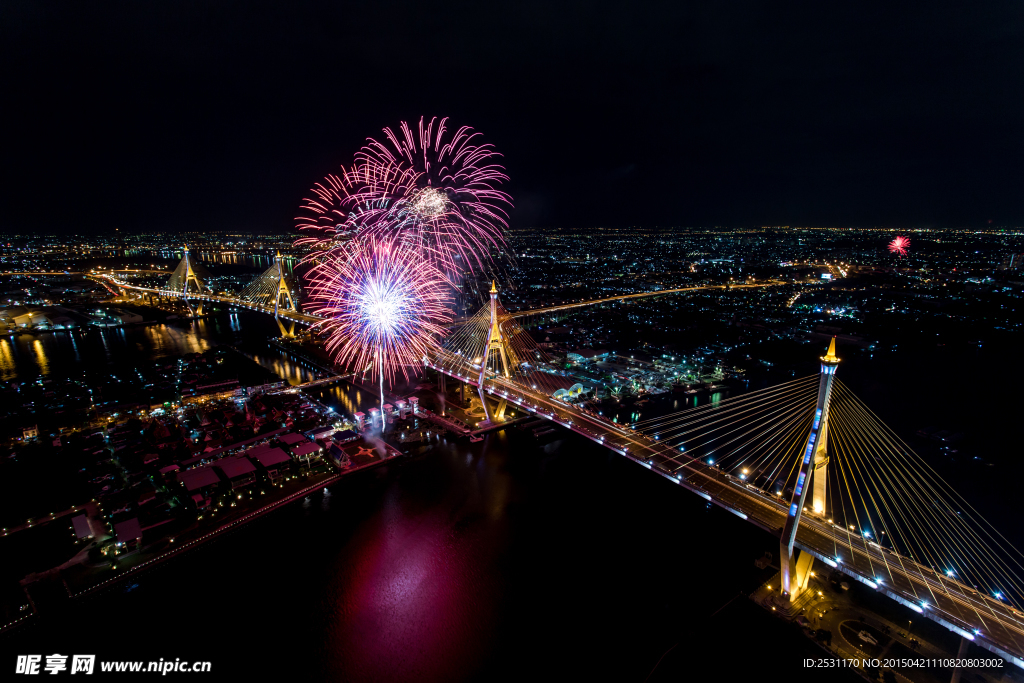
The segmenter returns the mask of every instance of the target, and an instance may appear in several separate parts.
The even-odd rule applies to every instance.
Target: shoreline
[[[218,527],[196,538],[125,569],[117,574],[76,592],[72,593],[65,580],[61,578],[69,600],[74,600],[98,593],[146,570],[167,562],[188,551],[194,550],[206,543],[221,538],[226,532],[238,530],[247,524],[333,483],[350,474],[371,470],[382,465],[389,464],[403,453],[387,444],[390,457],[378,461],[336,472],[283,498],[270,502],[258,509]],[[32,609],[31,613],[23,616],[0,627],[0,636],[29,623],[30,618],[39,616],[39,611],[29,591],[30,584],[22,585]]]

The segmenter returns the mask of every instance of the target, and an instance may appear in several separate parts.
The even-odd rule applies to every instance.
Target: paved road
[[[170,290],[136,286],[124,282],[106,274],[95,274],[91,276],[118,289],[134,291],[161,296],[167,296],[181,298],[186,298],[191,301],[203,301],[218,302],[274,315],[275,311],[274,307],[247,302],[234,297],[211,294],[190,294],[186,297],[180,292]],[[282,309],[279,309],[277,313],[280,318],[305,324],[313,324],[323,321],[322,317],[306,313]]]
[[[767,281],[763,283],[724,285],[705,285],[637,293],[563,304],[514,312],[510,312],[510,317],[514,318],[555,312],[563,310],[631,299],[702,290],[721,289],[738,289],[766,287],[787,284],[781,281]]]

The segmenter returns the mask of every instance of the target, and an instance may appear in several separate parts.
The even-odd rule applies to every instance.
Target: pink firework
[[[897,255],[902,258],[902,257],[907,255],[910,244],[910,239],[903,236],[898,236],[890,242],[887,249],[892,253]]]
[[[304,247],[310,249],[310,253],[304,258],[304,262],[314,262],[327,257],[327,253],[337,250],[361,232],[361,226],[356,223],[355,216],[350,216],[346,207],[351,201],[350,188],[359,184],[354,174],[342,167],[341,174],[331,174],[311,189],[312,196],[303,200],[300,216],[296,217],[296,226],[302,236],[294,242],[296,247]]]
[[[361,371],[372,368],[380,383],[382,404],[384,379],[392,382],[399,372],[406,378],[422,365],[422,359],[445,332],[445,324],[453,318],[448,306],[450,290],[444,277],[432,264],[413,253],[398,240],[369,237],[350,242],[348,250],[332,250],[313,266],[309,280],[311,311],[328,318],[318,326],[328,334],[326,347],[339,365]]]
[[[307,199],[296,225],[304,235],[297,244],[314,248],[313,255],[338,247],[357,234],[400,238],[449,276],[463,271],[483,269],[491,262],[491,250],[503,248],[511,197],[496,187],[508,179],[498,161],[500,155],[469,127],[461,127],[451,135],[445,119],[432,119],[428,124],[422,117],[415,131],[403,121],[397,131],[385,127],[383,141],[370,139],[356,156],[354,167],[327,178],[313,189],[313,197]]]

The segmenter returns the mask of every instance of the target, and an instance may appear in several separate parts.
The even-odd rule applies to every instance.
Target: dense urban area
[[[455,382],[446,383],[431,372],[389,389],[382,408],[336,410],[323,401],[325,388],[374,396],[373,379],[331,364],[313,333],[267,335],[255,346],[212,344],[124,367],[111,364],[64,374],[53,350],[95,343],[110,330],[146,329],[159,335],[219,320],[230,327],[245,308],[215,300],[198,309],[183,299],[145,297],[110,288],[110,277],[160,290],[188,249],[197,270],[217,296],[236,297],[264,272],[280,263],[301,311],[303,305],[295,271],[300,258],[289,235],[112,235],[101,238],[4,236],[0,256],[0,441],[0,490],[4,497],[0,550],[6,559],[1,588],[5,626],[28,618],[40,603],[69,599],[101,588],[125,570],[154,563],[332,483],[349,473],[422,452],[439,438],[479,438],[475,429],[482,416],[480,401]],[[510,250],[490,279],[461,282],[454,300],[457,317],[466,319],[486,304],[493,280],[503,305],[543,351],[542,370],[562,382],[554,397],[628,423],[659,395],[712,396],[769,384],[814,367],[819,347],[835,337],[846,355],[888,353],[900,345],[975,345],[1012,340],[1024,322],[1024,229],[908,231],[912,249],[902,258],[885,249],[895,232],[881,229],[806,229],[779,226],[750,229],[601,229],[586,233],[528,229],[509,232]],[[921,435],[949,450],[965,435],[954,426],[934,425]],[[508,416],[542,440],[556,431],[512,411]]]

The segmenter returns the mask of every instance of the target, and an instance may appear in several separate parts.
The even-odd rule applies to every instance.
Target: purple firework
[[[491,261],[491,250],[503,248],[511,197],[495,187],[508,179],[498,161],[500,155],[469,127],[461,127],[451,135],[445,119],[432,119],[428,124],[421,118],[416,132],[404,121],[396,131],[385,127],[383,141],[370,139],[355,157],[355,166],[330,177],[313,188],[313,197],[306,200],[297,226],[304,235],[297,243],[313,248],[313,257],[340,246],[357,234],[396,237],[422,254],[448,276],[467,270],[484,269]]]
[[[318,325],[327,335],[326,347],[339,365],[361,371],[372,367],[380,382],[383,404],[383,383],[386,378],[390,383],[399,372],[407,377],[422,365],[422,360],[445,332],[445,323],[450,322],[449,289],[443,276],[431,263],[410,252],[409,247],[396,240],[368,237],[351,242],[347,251],[333,250],[313,266],[309,280],[311,311],[327,319]]]

